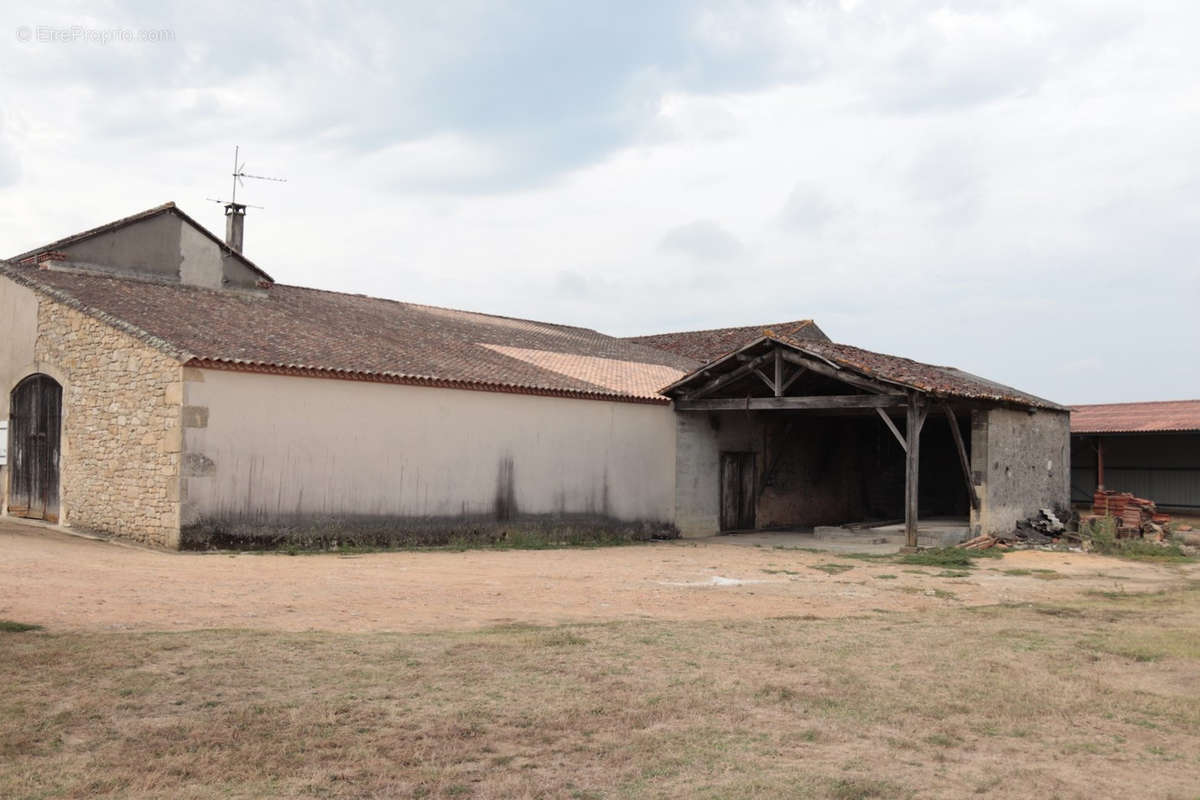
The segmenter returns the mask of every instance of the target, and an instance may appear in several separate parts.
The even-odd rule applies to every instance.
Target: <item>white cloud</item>
[[[13,23],[172,28],[176,41],[166,44],[25,44],[0,36],[0,252],[12,253],[171,199],[219,231],[221,210],[203,199],[225,193],[233,144],[260,173],[286,175],[290,183],[249,185],[245,199],[268,208],[248,220],[247,247],[256,261],[284,281],[587,325],[622,334],[813,317],[836,339],[971,370],[1055,399],[1078,401],[1200,395],[1198,274],[1192,265],[1200,242],[1200,55],[1192,40],[1200,10],[1166,0],[1089,0],[785,2],[539,3],[356,4],[348,10],[305,5],[263,10],[217,1],[199,6],[107,2],[84,19],[70,3]],[[1091,359],[1140,365],[1136,384],[1106,381],[1085,366]]]
[[[726,262],[734,260],[743,254],[744,248],[739,240],[715,222],[708,220],[698,220],[672,229],[662,239],[659,246],[662,251],[681,253],[697,261],[706,262]]]

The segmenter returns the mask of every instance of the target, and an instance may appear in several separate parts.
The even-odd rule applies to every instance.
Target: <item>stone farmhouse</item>
[[[869,520],[904,519],[912,544],[924,516],[957,518],[977,533],[1007,530],[1042,507],[1069,502],[1069,413],[1061,406],[967,373],[833,343],[812,321],[624,338],[580,328],[279,284],[240,252],[240,218],[221,240],[170,203],[0,261],[0,419],[9,420],[0,483],[4,513],[169,548],[442,542],[460,538],[496,537],[521,529],[702,536],[724,531],[791,528]]]

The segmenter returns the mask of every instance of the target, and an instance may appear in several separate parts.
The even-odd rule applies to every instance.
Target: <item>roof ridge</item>
[[[814,320],[810,318],[792,320],[763,324],[755,324],[715,327],[715,328],[680,330],[621,337],[626,340],[685,334],[692,334],[711,333],[721,331],[729,331],[753,329],[769,329],[774,326],[795,325],[805,326],[814,324]]]
[[[468,314],[475,316],[516,322],[529,323],[590,333],[606,338],[622,340],[622,337],[613,337],[595,329],[529,318],[517,317],[423,303],[417,303],[394,298],[384,297],[357,292],[348,292],[282,283],[274,283],[275,287],[351,297],[357,297],[397,304],[414,308]]]

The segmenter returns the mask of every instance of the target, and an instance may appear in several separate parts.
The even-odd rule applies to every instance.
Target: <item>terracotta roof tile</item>
[[[283,368],[317,374],[480,388],[668,402],[647,387],[661,375],[682,374],[698,365],[690,359],[585,329],[405,303],[383,299],[275,284],[260,293],[217,291],[182,285],[42,269],[0,262],[0,273],[119,326],[184,362],[278,371]],[[618,376],[622,364],[631,371],[628,377]]]
[[[1191,400],[1079,405],[1071,406],[1071,433],[1158,432],[1183,431],[1200,431],[1200,399]]]
[[[683,376],[686,371],[670,366],[568,353],[511,347],[500,345],[488,344],[483,346],[492,350],[552,372],[600,386],[612,391],[639,397],[649,398],[660,397],[659,390]]]
[[[1065,408],[1047,400],[951,367],[928,364],[901,357],[879,353],[848,345],[826,341],[804,340],[769,333],[717,361],[732,359],[737,352],[751,353],[772,346],[771,342],[776,341],[842,369],[887,383],[939,396],[1007,403],[1031,407],[1061,410]],[[669,395],[694,380],[702,380],[701,371],[696,371],[676,384],[665,388]]]
[[[820,330],[812,320],[799,320],[774,324],[711,329],[628,337],[628,341],[675,353],[703,363],[707,363],[737,350],[758,339],[766,332],[798,340],[813,341],[829,341],[828,337]]]
[[[968,399],[991,400],[1050,409],[1065,409],[1056,403],[991,380],[951,367],[924,363],[901,357],[866,350],[849,345],[826,342],[797,341],[783,339],[808,352],[811,352],[865,375],[934,394]]]

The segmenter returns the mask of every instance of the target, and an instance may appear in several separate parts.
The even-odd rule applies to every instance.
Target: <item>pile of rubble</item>
[[[961,544],[964,549],[981,550],[997,547],[1004,549],[1024,546],[1028,547],[1065,545],[1078,547],[1081,543],[1081,536],[1076,532],[1069,531],[1066,524],[1055,511],[1049,508],[1041,508],[1037,517],[1019,521],[1015,530],[1010,533],[982,535]]]
[[[1036,517],[1019,521],[1012,532],[977,536],[961,544],[964,549],[975,550],[1022,548],[1061,548],[1090,550],[1095,546],[1091,537],[1092,522],[1098,520],[1112,520],[1115,525],[1115,536],[1119,539],[1138,538],[1164,546],[1177,545],[1189,554],[1200,554],[1200,535],[1189,525],[1177,524],[1169,528],[1170,517],[1158,511],[1153,501],[1126,493],[1110,491],[1097,491],[1091,512],[1081,517],[1069,511],[1042,508]]]

